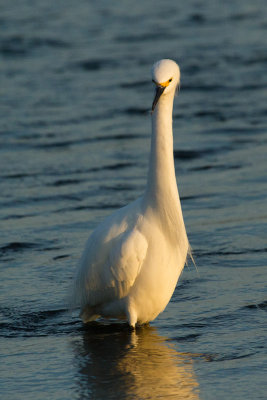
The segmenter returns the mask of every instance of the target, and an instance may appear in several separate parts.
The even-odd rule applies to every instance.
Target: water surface
[[[155,2],[143,1],[137,4],[124,0],[117,3],[77,1],[36,2],[16,1],[1,3],[0,24],[1,123],[0,164],[1,195],[0,294],[1,399],[180,399],[264,399],[266,391],[266,299],[264,270],[267,261],[266,162],[266,66],[266,7],[263,1],[220,1]],[[146,181],[150,134],[150,110],[153,94],[150,72],[152,62],[165,57],[174,58],[181,66],[181,90],[174,107],[174,153],[177,178],[188,235],[193,248],[198,270],[191,264],[185,269],[167,309],[149,326],[130,333],[124,324],[96,323],[85,329],[76,314],[67,313],[66,299],[72,276],[87,237],[104,217],[142,194]]]

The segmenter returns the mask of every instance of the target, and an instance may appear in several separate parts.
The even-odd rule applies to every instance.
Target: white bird
[[[74,303],[81,308],[81,317],[84,323],[94,320],[101,316],[107,318],[126,319],[131,327],[154,320],[166,307],[172,295],[187,258],[190,253],[190,248],[185,228],[176,180],[173,153],[172,115],[174,95],[180,82],[180,68],[173,60],[163,59],[154,64],[152,70],[152,79],[156,87],[156,93],[152,107],[152,133],[148,175],[146,188],[143,196],[115,212],[101,223],[89,237],[76,274],[73,293]]]

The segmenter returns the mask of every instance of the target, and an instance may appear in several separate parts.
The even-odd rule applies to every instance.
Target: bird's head
[[[162,59],[154,64],[152,68],[152,80],[156,87],[156,92],[152,107],[152,112],[153,112],[159,100],[162,95],[166,95],[171,92],[175,92],[180,83],[180,69],[178,65],[172,60],[168,59]]]

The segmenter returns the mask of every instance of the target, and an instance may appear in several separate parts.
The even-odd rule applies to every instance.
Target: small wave
[[[133,140],[143,138],[143,135],[131,133],[132,134],[123,134],[105,135],[90,137],[86,137],[75,139],[64,140],[58,141],[57,140],[51,141],[35,142],[27,141],[23,142],[21,141],[7,142],[2,145],[2,150],[5,149],[16,151],[19,149],[22,150],[22,148],[29,149],[56,150],[60,148],[63,149],[73,147],[71,146],[83,145],[87,143],[104,142],[110,142],[116,140]],[[140,112],[136,110],[132,110],[132,114]],[[20,177],[21,174],[16,174],[15,177]],[[31,122],[28,126],[32,126]],[[123,110],[122,113],[126,113]],[[30,174],[26,175],[30,177]],[[34,176],[34,174],[31,175]]]
[[[206,19],[204,15],[199,13],[194,13],[196,14],[192,14],[187,21],[192,22],[196,24],[203,25],[206,21]]]
[[[57,246],[55,246],[55,241],[53,240],[54,241],[33,242],[11,242],[1,247],[0,248],[0,258],[17,252],[20,253],[26,251],[36,249],[34,250],[41,251],[58,250],[61,248]]]
[[[121,134],[120,135],[116,135],[102,136],[98,136],[100,137],[96,138],[96,141],[104,141],[121,140],[127,140],[132,139],[132,140],[140,138],[144,137],[142,136],[144,135],[132,134]]]
[[[119,135],[105,135],[96,137],[86,138],[77,139],[73,140],[57,141],[48,142],[44,143],[32,144],[25,144],[25,148],[26,147],[41,149],[46,149],[67,148],[75,145],[79,145],[87,143],[107,141],[131,139],[132,140],[142,137],[141,135],[133,134],[121,134]]]
[[[152,84],[151,83],[149,80],[145,80],[147,81],[141,81],[129,82],[121,83],[120,86],[121,88],[126,89],[137,88],[141,88],[145,87]]]
[[[62,255],[61,255],[53,257],[53,260],[57,260],[67,258],[70,256],[68,254],[64,254]]]
[[[126,109],[125,108],[124,113],[125,113],[129,115],[144,115],[148,114],[149,110],[147,109],[141,108],[137,108],[131,107]]]
[[[256,304],[251,304],[244,306],[244,309],[248,309],[265,310],[267,309],[267,301],[263,301],[263,302]]]
[[[226,121],[227,119],[225,115],[220,111],[216,110],[208,110],[204,111],[199,111],[194,114],[194,116],[202,118],[211,118],[217,121]]]
[[[34,213],[25,213],[25,212],[22,214],[8,214],[4,217],[0,219],[4,221],[7,220],[13,220],[26,218],[35,216],[38,214]]]
[[[238,169],[242,168],[242,165],[232,165],[224,164],[226,165],[219,164],[221,165],[216,164],[212,165],[213,164],[206,164],[208,165],[204,165],[197,167],[193,167],[188,170],[193,171],[204,171],[212,169],[220,170],[221,171],[225,170]]]
[[[235,21],[253,20],[254,19],[259,17],[258,13],[251,10],[248,12],[243,12],[235,13],[229,16],[229,19]]]
[[[0,47],[0,54],[7,56],[18,56],[27,55],[33,50],[37,48],[45,47],[56,48],[54,49],[70,47],[68,46],[70,45],[66,42],[58,39],[45,37],[38,37],[28,38],[22,35],[15,35],[4,38],[1,42]]]
[[[183,91],[187,91],[206,92],[219,92],[223,90],[227,90],[230,88],[223,86],[225,85],[211,84],[203,85],[199,85],[184,84],[182,85],[182,89]]]
[[[5,201],[0,203],[1,207],[8,207],[15,206],[23,204],[36,203],[41,203],[52,202],[69,200],[72,201],[78,201],[82,200],[82,194],[80,198],[77,194],[68,194],[64,195],[38,196],[26,198],[27,197],[25,197],[11,201]]]
[[[57,176],[63,176],[72,175],[79,174],[77,175],[83,174],[92,173],[104,170],[118,170],[131,167],[135,167],[136,164],[132,162],[116,162],[118,163],[104,165],[99,167],[95,167],[83,169],[71,169],[67,171],[57,171]],[[50,176],[54,177],[56,172],[52,171],[46,170],[35,172],[30,172],[11,174],[0,175],[1,178],[6,179],[21,179],[35,177],[46,176]],[[85,181],[82,179],[79,180],[75,178],[73,183],[77,183]],[[67,180],[67,177],[66,180],[62,179],[63,186]],[[51,185],[54,186],[53,182]]]
[[[174,158],[176,159],[189,160],[196,159],[201,157],[201,153],[200,151],[190,150],[174,150]]]
[[[110,191],[129,191],[134,190],[137,188],[133,185],[128,184],[113,184],[115,185],[111,185],[105,186],[107,185],[102,185],[101,188],[102,189]]]
[[[30,173],[26,172],[28,173],[24,172],[26,173],[20,173],[4,175],[3,174],[2,178],[7,179],[23,179],[23,178],[39,176],[39,172],[34,173]]]
[[[181,196],[181,201],[193,200],[198,199],[202,199],[211,198],[217,195],[212,193],[207,193],[205,194],[191,195],[185,196]]]
[[[186,342],[193,342],[197,340],[197,338],[198,338],[203,334],[197,333],[195,334],[190,334],[183,336],[172,337],[171,341]]]
[[[267,57],[265,52],[264,52],[262,53],[261,53],[253,57],[250,57],[247,61],[248,65],[266,64],[267,64]]]
[[[85,181],[85,179],[60,179],[56,181],[48,184],[45,186],[53,186],[57,187],[69,185],[73,185],[78,184]]]
[[[136,164],[129,162],[125,162],[127,163],[119,163],[111,164],[104,166],[99,169],[104,170],[102,169],[107,170],[105,169],[109,170],[114,170],[130,167],[135,166]]]
[[[211,362],[215,362],[228,361],[240,359],[249,357],[255,355],[255,352],[249,352],[241,353],[241,354],[238,352],[231,352],[233,353],[223,354],[211,354],[206,360],[206,361]]]
[[[222,147],[211,148],[196,150],[191,149],[189,150],[174,150],[174,157],[175,159],[188,160],[198,159],[207,155],[212,155],[221,153],[231,149],[231,147],[229,146],[220,146]]]
[[[55,213],[68,212],[76,211],[91,210],[101,210],[108,209],[106,210],[113,209],[118,209],[124,206],[126,204],[117,204],[119,203],[112,204],[108,203],[110,204],[97,203],[96,205],[84,205],[72,207],[65,207],[54,211]]]
[[[212,256],[225,256],[249,254],[260,253],[265,253],[267,252],[267,248],[262,248],[258,249],[243,249],[230,251],[224,250],[211,251],[209,252],[198,250],[194,250],[194,254],[199,258],[201,257]]]
[[[12,242],[8,244],[1,247],[0,250],[0,255],[5,255],[6,253],[15,252],[20,252],[25,250],[34,248],[38,247],[38,244],[30,242]]]
[[[137,43],[142,42],[146,42],[158,40],[165,40],[177,38],[177,36],[171,33],[159,31],[151,33],[138,34],[132,35],[118,35],[115,39],[115,41],[122,43],[133,43],[133,42]]]
[[[75,66],[85,71],[97,71],[108,68],[112,67],[113,68],[117,65],[116,61],[113,59],[86,59],[88,60],[83,60],[75,64]]]
[[[1,319],[0,326],[0,336],[5,337],[26,337],[45,336],[53,334],[65,334],[73,331],[73,326],[80,325],[80,321],[76,320],[70,320],[68,311],[65,309],[60,309],[30,312],[22,312],[15,308],[0,308]]]
[[[81,140],[64,140],[66,141],[61,141],[57,142],[57,141],[45,143],[36,144],[28,145],[31,147],[39,149],[62,148],[70,147],[71,146],[77,144],[81,142]],[[84,139],[86,140],[82,140],[82,143],[90,141],[89,139]]]

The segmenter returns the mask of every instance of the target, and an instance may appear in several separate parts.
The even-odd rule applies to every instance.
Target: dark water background
[[[213,0],[165,1],[60,1],[0,0],[0,7],[0,151],[1,209],[0,332],[0,399],[209,399],[264,399],[266,395],[266,299],[264,270],[267,262],[266,160],[267,70],[267,8],[264,0],[226,1]],[[152,63],[164,57],[173,58],[180,64],[182,77],[181,91],[174,108],[174,140],[176,172],[187,231],[194,252],[199,274],[192,265],[185,269],[168,308],[150,326],[131,334],[125,325],[96,324],[85,330],[77,315],[67,313],[65,300],[74,270],[88,235],[105,216],[139,196],[143,191],[146,180],[150,134],[150,109],[153,93],[150,72]]]

